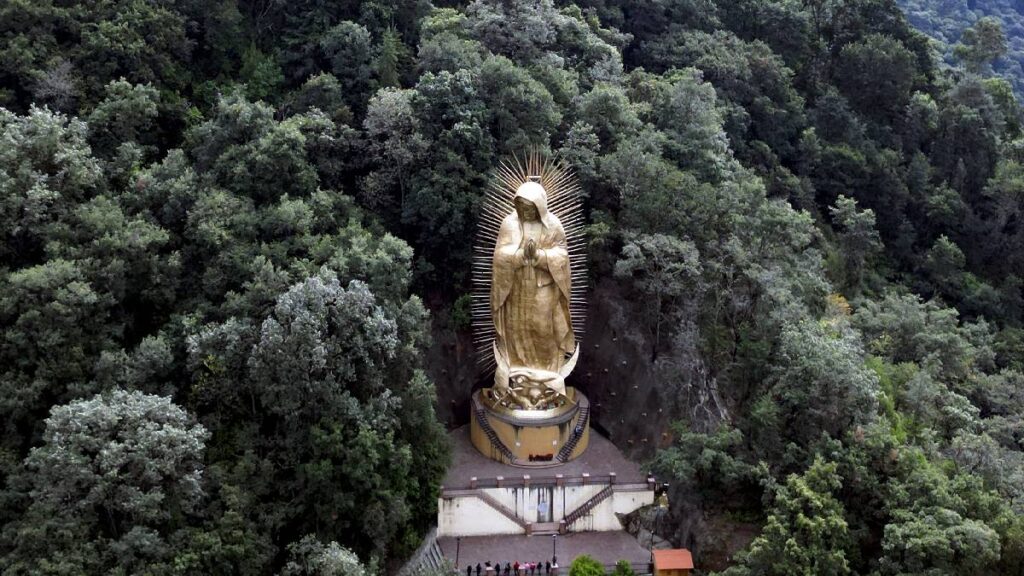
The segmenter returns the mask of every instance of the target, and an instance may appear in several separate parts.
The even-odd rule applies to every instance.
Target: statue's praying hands
[[[535,240],[531,238],[527,240],[525,251],[525,257],[528,262],[533,266],[537,266],[537,248]]]

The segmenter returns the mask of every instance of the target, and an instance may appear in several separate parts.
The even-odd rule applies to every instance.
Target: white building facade
[[[618,517],[654,503],[654,479],[644,483],[618,483],[615,475],[593,478],[585,474],[574,478],[557,477],[531,481],[528,475],[514,479],[497,478],[479,481],[473,478],[468,488],[452,489],[442,488],[438,504],[438,536],[477,536],[507,534],[539,534],[596,531],[615,531],[624,529]]]

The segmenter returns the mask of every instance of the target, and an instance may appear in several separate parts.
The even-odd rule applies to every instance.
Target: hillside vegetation
[[[1024,10],[1024,4],[1015,0],[961,0],[938,2],[931,2],[924,0],[898,0],[899,5],[905,10],[910,24],[934,39],[944,62],[953,66],[963,64],[972,65],[973,47],[984,46],[996,56],[991,62],[981,62],[983,66],[991,66],[990,70],[1011,83],[1019,96],[1024,90]],[[994,33],[997,28],[1005,35],[1000,41]]]
[[[21,574],[392,574],[432,522],[449,449],[439,415],[470,392],[444,385],[466,355],[471,239],[490,169],[511,155],[536,146],[571,162],[585,191],[593,320],[575,383],[595,400],[596,424],[672,486],[665,529],[677,544],[693,548],[699,567],[720,548],[707,525],[755,525],[757,534],[723,574],[1021,575],[1024,564],[1024,146],[1021,112],[1011,83],[990,73],[997,54],[983,25],[952,68],[939,67],[928,39],[914,30],[894,0],[472,0],[293,0],[9,0],[0,8],[0,573]]]

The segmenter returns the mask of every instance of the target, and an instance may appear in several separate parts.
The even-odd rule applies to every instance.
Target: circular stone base
[[[572,405],[549,412],[495,409],[486,402],[487,389],[475,391],[471,399],[471,442],[483,455],[498,461],[522,467],[545,467],[556,466],[574,459],[584,452],[589,440],[589,403],[585,396],[574,389],[569,387],[566,395],[573,400]]]

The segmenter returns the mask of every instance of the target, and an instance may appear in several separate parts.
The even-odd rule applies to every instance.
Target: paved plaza
[[[605,476],[615,471],[619,483],[641,483],[646,481],[646,477],[637,464],[628,460],[610,441],[591,429],[588,448],[581,456],[567,463],[545,468],[528,468],[518,467],[492,460],[479,453],[471,443],[469,436],[470,427],[466,425],[449,432],[453,450],[453,461],[442,485],[449,489],[465,488],[469,486],[469,479],[474,476],[480,479],[502,476],[506,478],[520,478],[527,473],[535,482],[561,474],[566,478],[578,477],[585,472],[595,476]]]
[[[544,562],[552,560],[553,536],[498,535],[494,536],[462,537],[458,544],[459,572],[464,573],[467,565],[475,566],[489,561],[493,564],[499,561],[503,567],[507,563]],[[609,532],[591,532],[571,533],[557,537],[558,562],[562,567],[561,574],[566,574],[573,559],[586,553],[608,567],[623,559],[635,565],[647,565],[650,560],[650,551],[642,547],[634,537],[624,531]],[[437,539],[445,557],[455,561],[457,543],[455,537],[445,537]]]

